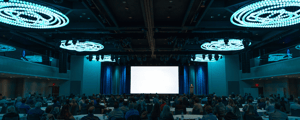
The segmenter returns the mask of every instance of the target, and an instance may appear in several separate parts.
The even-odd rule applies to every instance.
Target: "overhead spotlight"
[[[90,60],[88,61],[92,61],[93,57],[92,55],[89,55],[88,59]]]
[[[96,55],[96,60],[99,61],[100,60],[100,56],[98,55]]]
[[[230,39],[226,38],[225,37],[224,42],[227,46],[229,42],[229,40]]]
[[[202,54],[202,59],[205,60],[205,56],[206,58],[205,54]]]
[[[104,55],[101,55],[101,60],[104,60]]]
[[[212,55],[210,54],[209,53],[208,57],[211,62],[212,59]]]
[[[217,62],[219,59],[219,54],[215,54],[215,57],[214,57]]]

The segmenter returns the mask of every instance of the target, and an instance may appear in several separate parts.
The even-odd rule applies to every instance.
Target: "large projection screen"
[[[148,94],[152,93],[163,94],[179,94],[179,71],[178,66],[132,66],[131,69],[131,94],[142,94],[140,93]]]

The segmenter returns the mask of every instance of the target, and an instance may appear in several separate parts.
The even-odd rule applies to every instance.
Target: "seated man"
[[[19,108],[22,103],[22,97],[17,97],[17,99],[15,103],[16,108]]]
[[[93,106],[91,106],[88,110],[88,115],[82,118],[81,120],[101,120],[96,116],[94,116],[95,107]]]
[[[3,96],[1,100],[0,101],[0,105],[5,105],[5,107],[8,102],[6,99],[6,96]]]
[[[17,114],[16,110],[15,112],[15,107],[13,106],[9,106],[7,109],[7,113],[3,116],[2,120],[17,120],[21,119],[19,118],[19,114]]]
[[[125,119],[128,119],[130,116],[135,115],[139,115],[139,112],[138,111],[134,109],[134,105],[132,102],[129,106],[129,111],[126,112]]]
[[[186,106],[184,105],[182,100],[179,100],[179,105],[178,103],[175,107],[175,111],[179,111],[182,110],[184,115],[185,113],[186,115]]]
[[[24,97],[22,100],[22,103],[19,107],[19,109],[25,109],[26,111],[27,114],[30,109],[30,106],[26,104],[24,103],[26,103],[26,99]]]
[[[126,102],[125,100],[123,103],[123,106],[119,108],[123,111],[122,112],[126,114],[127,111],[129,111],[128,104],[127,100]]]
[[[114,104],[114,110],[109,113],[108,118],[109,119],[111,120],[115,120],[117,118],[124,118],[124,112],[123,114],[122,110],[119,109],[119,104],[120,103],[116,102]]]
[[[280,112],[280,107],[281,107],[279,103],[275,103],[275,112],[270,114],[269,117],[270,120],[288,120],[288,118],[287,114],[281,111]]]
[[[204,115],[202,119],[203,120],[217,120],[217,117],[212,113],[213,111],[212,107],[209,105],[205,107],[205,112],[206,110],[207,115]]]
[[[195,98],[194,102],[194,106],[192,112],[194,114],[203,114],[203,109],[201,104],[198,103],[200,102],[199,98]]]
[[[45,111],[41,110],[42,103],[40,102],[38,102],[35,104],[35,108],[31,109],[28,111],[28,115],[37,115],[42,116],[44,112]]]
[[[300,100],[299,100],[296,98],[295,97],[294,104],[291,104],[290,107],[291,111],[292,109],[295,110],[299,110],[300,108]]]

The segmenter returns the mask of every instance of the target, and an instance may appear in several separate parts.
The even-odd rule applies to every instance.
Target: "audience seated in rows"
[[[96,116],[94,116],[95,108],[96,107],[92,106],[90,107],[89,107],[88,111],[88,115],[82,118],[81,120],[101,120]]]
[[[7,112],[2,118],[2,120],[20,120],[19,115],[18,113],[17,115],[17,113],[14,106],[10,106],[7,108]]]

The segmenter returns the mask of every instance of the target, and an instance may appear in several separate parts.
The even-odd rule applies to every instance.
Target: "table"
[[[300,117],[290,116],[288,116],[288,120],[300,120]],[[265,120],[269,120],[269,116],[264,117],[263,115],[262,119]]]
[[[128,99],[124,99],[124,101],[128,101]]]
[[[111,109],[113,112],[114,108],[115,107],[108,107],[104,109]]]
[[[26,120],[27,116],[24,115],[26,114],[19,114],[20,120]],[[2,120],[2,119],[4,115],[5,114],[0,114],[0,120]]]
[[[54,104],[55,103],[48,103],[48,106],[50,106]]]
[[[192,109],[194,108],[186,108],[187,113],[188,112],[192,112]],[[174,109],[176,108],[172,107],[171,106],[170,111],[174,112],[176,110]]]
[[[103,103],[101,103],[99,104],[104,106],[106,104]]]
[[[184,119],[196,119],[201,118],[199,120],[204,116],[202,115],[183,115],[184,117]],[[175,120],[178,119],[176,118],[181,119],[181,115],[173,115],[173,116]]]
[[[41,107],[41,110],[45,111],[46,109],[46,107]]]
[[[257,112],[259,116],[263,116],[265,112],[268,112],[265,110],[257,109]],[[239,108],[240,110],[240,112],[244,112],[243,109],[244,108]]]
[[[96,116],[101,120],[106,120],[105,119],[107,120],[108,119],[107,116],[104,115],[106,114],[94,114],[94,116]],[[79,120],[85,116],[87,116],[87,114],[82,114],[84,115],[76,115],[74,116],[75,120]],[[103,115],[104,116],[106,117],[103,119]]]

